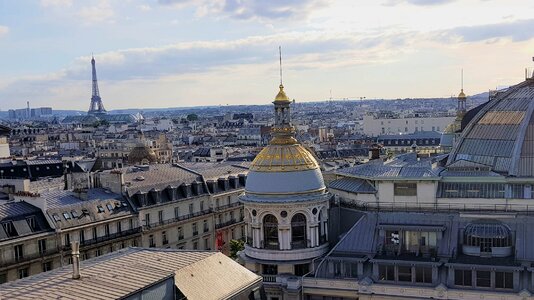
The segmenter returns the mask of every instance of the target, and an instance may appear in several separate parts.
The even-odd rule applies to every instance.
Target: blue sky
[[[331,89],[334,98],[359,98],[447,97],[460,91],[460,70],[464,68],[466,93],[471,94],[522,81],[525,67],[534,67],[534,2],[526,0],[286,0],[151,0],[39,0],[16,1],[0,0],[0,109],[22,107],[28,99],[33,106],[52,106],[57,109],[88,109],[91,88],[90,55],[94,53],[97,64],[101,95],[107,109],[239,104],[268,104],[277,92],[278,78],[278,45],[282,45],[284,60],[284,82],[288,95],[298,101],[314,101],[329,98]]]

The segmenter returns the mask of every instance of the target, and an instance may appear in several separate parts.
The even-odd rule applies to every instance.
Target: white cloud
[[[40,2],[41,6],[46,7],[70,7],[72,4],[72,0],[40,0]]]
[[[9,28],[6,26],[4,26],[0,25],[0,38],[8,34],[9,32]]]
[[[98,4],[90,6],[83,7],[78,11],[78,16],[82,18],[86,24],[90,24],[113,21],[111,20],[115,15],[113,8],[108,0],[99,0]]]

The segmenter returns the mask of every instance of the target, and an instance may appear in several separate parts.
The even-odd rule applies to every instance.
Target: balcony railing
[[[243,204],[239,202],[234,202],[236,203],[232,203],[228,204],[215,207],[215,210],[218,211],[224,210],[228,208],[241,206]]]
[[[100,243],[112,240],[119,238],[128,236],[140,233],[141,229],[141,227],[136,227],[138,228],[135,228],[119,232],[103,236],[92,239],[80,241],[80,246],[82,247]],[[64,245],[62,249],[65,251],[71,249],[71,245],[70,244],[68,245]]]
[[[143,225],[143,230],[146,230],[174,223],[193,218],[211,213],[212,213],[212,209],[208,209],[194,213],[191,213],[183,216],[179,216],[179,217],[161,221],[160,222],[152,223],[148,225]]]
[[[218,229],[226,227],[243,221],[243,219],[242,218],[238,219],[235,219],[235,218],[225,222],[219,223],[215,225],[215,229]]]
[[[270,275],[264,274],[262,275],[263,279],[263,282],[270,283],[275,283],[276,281],[277,275]]]
[[[291,248],[294,249],[302,249],[307,248],[307,241],[303,240],[301,241],[291,242]]]
[[[0,266],[2,267],[19,263],[22,263],[30,261],[36,259],[41,258],[45,258],[53,255],[58,253],[60,252],[56,249],[47,249],[46,251],[30,254],[23,254],[25,255],[15,257],[0,259]]]

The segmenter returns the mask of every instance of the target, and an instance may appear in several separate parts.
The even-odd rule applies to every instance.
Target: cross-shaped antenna
[[[279,54],[280,70],[280,83],[282,86],[282,59],[281,50],[281,46],[279,46]]]

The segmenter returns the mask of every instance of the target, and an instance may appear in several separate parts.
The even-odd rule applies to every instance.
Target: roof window
[[[63,215],[66,220],[67,220],[71,219],[71,217],[69,213],[65,212],[64,211]]]
[[[99,213],[101,213],[105,211],[103,207],[99,205],[97,207]]]
[[[53,214],[52,218],[53,216],[53,218],[56,222],[60,222],[61,221],[60,217],[56,214]]]

